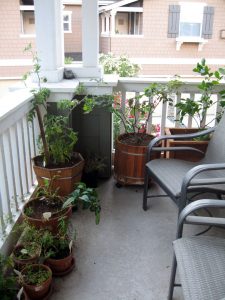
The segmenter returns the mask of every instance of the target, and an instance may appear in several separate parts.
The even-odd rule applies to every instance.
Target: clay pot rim
[[[75,166],[79,166],[78,165],[83,163],[84,162],[84,158],[82,156],[79,152],[75,152],[73,153],[77,153],[80,160],[80,161],[75,164],[72,166],[68,167],[64,167],[48,168],[40,166],[37,166],[35,163],[35,159],[39,157],[43,157],[43,155],[38,155],[32,158],[32,160],[34,164],[35,168],[50,170],[53,172],[53,171],[60,170],[66,170],[70,169],[69,170],[74,168]]]
[[[50,280],[51,282],[52,280],[52,270],[47,265],[41,264],[32,264],[27,266],[26,266],[22,269],[21,274],[24,275],[24,273],[28,267],[32,266],[33,267],[41,267],[49,272],[49,274],[50,274],[48,278],[40,284],[38,285],[26,284],[28,283],[24,282],[22,283],[27,286],[31,286],[36,287],[44,285],[46,282]]]

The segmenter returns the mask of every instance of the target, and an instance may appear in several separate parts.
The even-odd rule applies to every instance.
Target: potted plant
[[[46,231],[43,233],[41,241],[42,247],[42,254],[45,259],[44,263],[50,267],[54,276],[63,276],[71,272],[75,265],[75,260],[73,250],[73,245],[75,238],[74,232],[69,232],[68,227],[69,222],[62,218],[61,218],[59,227],[59,231],[57,235],[53,235],[50,231]]]
[[[26,243],[20,243],[15,246],[12,253],[12,258],[14,262],[15,266],[18,270],[21,270],[24,266],[28,264],[37,263],[39,259],[41,252],[41,245],[35,242],[28,242]]]
[[[77,141],[77,134],[70,126],[69,122],[72,111],[78,105],[85,102],[87,98],[85,96],[82,101],[74,100],[63,100],[58,103],[58,108],[62,114],[58,115],[52,115],[47,112],[47,100],[50,95],[50,90],[46,88],[42,87],[42,82],[46,82],[46,79],[40,76],[41,65],[37,56],[33,51],[30,44],[24,49],[33,55],[34,68],[33,72],[37,79],[37,88],[32,89],[31,91],[33,95],[32,106],[28,118],[31,123],[36,115],[40,129],[40,140],[42,147],[42,154],[33,158],[34,165],[34,169],[39,185],[44,185],[44,178],[52,178],[56,176],[58,177],[54,181],[54,188],[60,187],[59,192],[60,195],[67,195],[74,190],[74,183],[75,183],[80,181],[84,164],[84,160],[80,153],[74,152],[74,147]],[[85,112],[89,112],[91,110],[90,106],[91,100],[89,97],[86,105],[84,105]],[[28,74],[26,74],[23,79],[26,80]],[[41,113],[43,109],[46,114]]]
[[[43,228],[47,229],[51,231],[57,232],[60,218],[63,217],[67,220],[70,216],[72,211],[72,207],[68,205],[67,207],[63,207],[65,199],[59,196],[56,189],[54,192],[53,180],[47,181],[49,180],[44,180],[45,186],[38,187],[36,194],[37,197],[31,199],[24,205],[22,210],[22,214],[25,220],[30,224],[31,224],[37,228]]]
[[[222,111],[225,106],[225,102],[223,98],[224,91],[220,92],[221,96],[221,99],[213,100],[212,95],[223,77],[221,73],[222,69],[212,72],[210,68],[206,64],[205,58],[201,62],[197,64],[196,68],[193,69],[194,72],[205,78],[202,81],[198,86],[200,98],[196,100],[192,98],[181,99],[181,101],[175,105],[178,109],[178,120],[182,127],[183,128],[165,128],[165,133],[168,135],[194,133],[200,130],[207,128],[215,119],[219,120]],[[183,141],[185,140],[168,140],[167,146],[172,147],[193,147],[204,152],[206,151],[210,137],[207,135],[200,139],[190,140]],[[191,161],[197,161],[202,158],[205,154],[194,152],[190,155],[190,151],[174,152],[171,151],[166,155],[170,158],[176,158],[183,159]],[[208,109],[214,106],[218,105],[220,113],[216,117],[216,118],[211,120],[207,124],[206,117]],[[183,123],[185,117],[192,117],[195,127],[193,128],[186,128]]]
[[[30,299],[46,299],[50,296],[51,292],[52,277],[52,273],[51,269],[47,266],[42,264],[30,264],[23,268],[21,272],[17,271],[18,270],[14,271],[19,275],[19,280],[24,289],[25,292]]]
[[[92,188],[96,188],[98,185],[98,180],[99,172],[103,171],[105,169],[106,165],[104,162],[105,160],[105,158],[98,155],[94,153],[88,153],[84,155],[85,161],[85,163],[82,178],[82,182],[84,182],[88,187]]]
[[[115,145],[114,168],[114,176],[117,182],[117,186],[124,185],[142,185],[144,182],[144,168],[146,161],[146,155],[147,147],[154,135],[150,134],[147,134],[147,127],[150,117],[161,102],[169,101],[171,93],[175,92],[180,83],[176,80],[173,80],[164,85],[156,83],[151,84],[145,89],[143,94],[138,95],[133,98],[127,100],[125,112],[123,110],[121,106],[120,94],[114,97],[114,102],[111,106],[111,111],[117,116],[124,128],[125,133],[118,136]],[[156,156],[161,154],[159,152]]]
[[[95,223],[99,225],[100,219],[100,214],[101,208],[100,203],[96,189],[87,187],[85,183],[81,182],[79,183],[78,183],[75,189],[68,197],[63,206],[63,208],[67,208],[69,205],[69,208],[72,204],[76,209],[81,205],[83,209],[89,209],[90,211],[95,213]]]

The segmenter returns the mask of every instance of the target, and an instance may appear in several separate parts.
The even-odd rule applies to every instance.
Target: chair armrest
[[[181,212],[179,216],[178,222],[177,237],[179,239],[182,235],[183,225],[185,221],[190,224],[214,225],[225,226],[225,218],[220,218],[212,217],[212,218],[197,216],[199,217],[192,216],[188,216],[192,213],[197,210],[201,208],[208,208],[212,207],[220,209],[221,208],[225,208],[225,200],[205,199],[200,199],[202,200],[197,200],[187,205]]]
[[[183,179],[182,185],[181,188],[181,194],[179,210],[183,209],[186,205],[187,196],[188,188],[192,186],[203,185],[204,185],[225,184],[225,178],[221,177],[216,178],[212,178],[212,180],[206,179],[198,179],[192,180],[194,177],[202,172],[210,171],[215,170],[225,170],[225,163],[218,163],[214,164],[204,164],[193,167],[192,169],[188,171]]]
[[[156,144],[164,140],[172,139],[174,140],[191,139],[198,137],[203,136],[207,134],[212,133],[215,129],[217,127],[213,127],[202,131],[197,132],[197,133],[177,135],[163,135],[159,137],[154,138],[149,144],[148,146],[147,155],[148,161],[150,156],[151,151],[155,151],[155,148],[153,148]],[[156,148],[160,149],[160,147],[158,147]],[[179,148],[178,146],[177,148]],[[159,151],[158,149],[157,151]],[[177,151],[179,151],[178,149]]]

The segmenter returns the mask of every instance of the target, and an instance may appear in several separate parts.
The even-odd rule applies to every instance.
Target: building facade
[[[192,75],[192,69],[200,59],[204,57],[212,68],[217,68],[225,65],[225,0],[191,0],[187,1],[169,0],[133,0],[109,1],[99,1],[99,22],[100,52],[105,53],[111,52],[117,55],[125,54],[135,62],[141,65],[141,75]],[[27,71],[32,63],[31,57],[22,51],[30,42],[35,50],[35,22],[33,0],[2,0],[0,6],[0,16],[1,20],[0,33],[0,78],[6,78],[19,77]],[[77,60],[82,60],[82,5],[81,0],[69,0],[63,2],[64,51],[66,56],[70,56]]]

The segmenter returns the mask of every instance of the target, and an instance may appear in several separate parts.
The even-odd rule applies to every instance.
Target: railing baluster
[[[5,198],[6,202],[7,203],[3,203],[3,214],[5,213],[11,220],[12,216],[12,213],[10,205],[10,201],[9,184],[9,179],[6,166],[6,162],[7,158],[5,157],[9,156],[5,153],[5,144],[3,140],[3,135],[1,135],[0,140],[0,144],[1,154],[0,156],[2,164],[1,167],[1,183],[3,183],[5,192],[5,196],[3,199]],[[4,208],[4,204],[6,205],[5,210]]]
[[[180,125],[179,121],[177,121],[179,118],[179,109],[176,107],[174,107],[175,111],[175,126],[176,128],[180,126]],[[181,94],[179,91],[177,94],[177,98],[176,102],[177,104],[181,102]]]
[[[152,115],[153,114],[151,114],[148,121],[147,126],[147,133],[151,134],[149,133],[151,133],[152,125],[152,117],[153,119]],[[153,102],[153,98],[152,98],[149,99],[151,104]]]
[[[162,112],[161,123],[160,130],[160,134],[164,134],[164,130],[166,122],[167,108],[167,102],[164,102],[162,105]]]
[[[188,116],[188,126],[186,127],[191,128],[192,126],[192,122],[193,120],[191,116]],[[196,93],[192,92],[190,94],[190,99],[191,99],[195,100],[195,94]]]
[[[16,211],[20,210],[19,209],[17,198],[16,188],[15,171],[15,167],[13,159],[12,146],[12,132],[11,127],[8,132],[9,149],[10,160],[11,164],[12,180],[13,192],[13,196],[16,208]]]
[[[21,162],[20,158],[19,141],[18,132],[19,134],[17,125],[16,123],[15,128],[16,144],[17,159],[18,167],[18,174],[19,184],[21,193],[21,197],[22,201],[24,197],[24,191],[22,179]]]
[[[25,154],[26,169],[27,173],[28,191],[29,191],[33,181],[32,174],[31,156],[31,151],[29,135],[27,120],[27,117],[25,116],[22,121],[23,129],[24,142]]]
[[[1,193],[1,190],[0,193],[0,221],[1,225],[0,223],[1,234],[4,234],[6,226],[5,223],[4,219],[3,206],[3,201]]]
[[[126,92],[124,89],[121,93],[121,97],[122,101],[121,104],[121,109],[123,113],[124,114],[125,114],[126,108]],[[122,123],[120,125],[120,133],[124,133],[125,129]]]
[[[22,159],[23,163],[23,167],[25,176],[26,192],[27,193],[29,192],[28,177],[27,169],[26,164],[27,166],[26,159],[26,154],[25,143],[24,130],[23,125],[23,121],[22,119],[19,123],[20,125],[22,141],[22,149],[21,149],[23,160]]]

